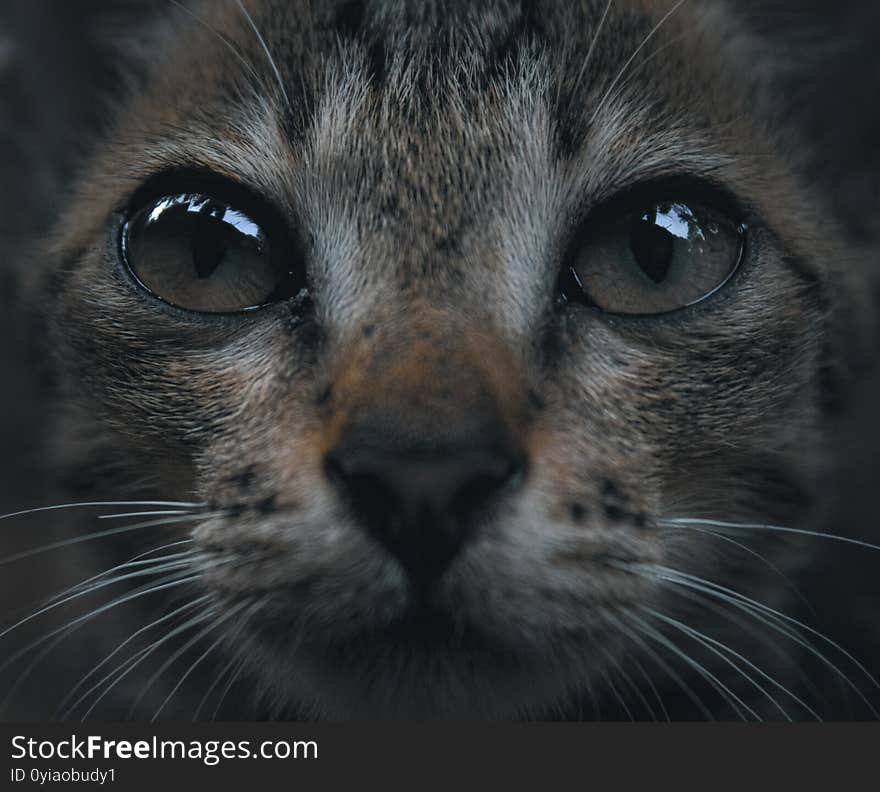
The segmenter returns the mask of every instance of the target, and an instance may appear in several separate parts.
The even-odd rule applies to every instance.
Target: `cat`
[[[876,252],[852,239],[806,174],[808,146],[771,107],[759,67],[773,56],[725,4],[693,1],[367,0],[328,2],[235,1],[164,5],[124,46],[131,67],[105,130],[66,197],[61,218],[29,263],[48,330],[57,394],[51,413],[51,457],[65,460],[80,507],[13,517],[57,521],[58,545],[19,544],[11,564],[33,564],[60,586],[58,598],[8,621],[10,711],[21,717],[419,719],[798,719],[877,716],[875,670],[812,624],[798,588],[837,542],[870,553],[871,537],[822,537],[834,417],[872,353]]]

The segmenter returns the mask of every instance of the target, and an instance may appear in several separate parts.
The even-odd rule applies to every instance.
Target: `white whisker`
[[[679,585],[696,590],[730,604],[789,638],[812,654],[835,673],[865,704],[875,717],[880,718],[880,714],[860,689],[842,670],[802,636],[784,626],[785,622],[805,631],[833,647],[857,667],[871,682],[874,686],[880,687],[875,679],[860,662],[842,647],[825,635],[792,617],[767,606],[740,593],[698,577],[664,567],[656,567],[652,570],[650,565],[644,565],[643,573],[657,580]],[[643,565],[631,565],[635,572]]]
[[[739,609],[734,610],[729,607],[724,607],[727,603],[717,597],[712,598],[700,592],[684,587],[675,587],[675,595],[698,605],[702,609],[710,611],[733,624],[741,631],[750,635],[764,645],[769,652],[785,662],[791,663],[791,655],[770,635],[760,628],[769,626],[777,632],[781,632],[776,626],[757,618],[755,614],[746,611],[746,616],[751,617],[755,622],[748,621],[741,615],[743,611]],[[802,683],[816,700],[821,700],[827,705],[828,701],[816,687],[808,675],[801,669],[799,665],[795,664],[794,671]]]
[[[659,705],[665,721],[670,723],[671,719],[663,699],[654,683],[642,665],[634,655],[630,655],[629,659],[635,666],[644,681],[645,681]]]
[[[186,510],[159,510],[157,511],[150,511],[128,512],[116,514],[97,515],[99,520],[117,519],[123,518],[151,516],[172,515],[190,514],[193,512]]]
[[[167,526],[198,519],[205,516],[205,513],[199,512],[176,517],[164,518],[82,535],[44,545],[40,547],[18,553],[0,560],[0,566],[9,564],[51,551],[68,547],[85,542],[153,527]]]
[[[165,707],[192,673],[210,654],[222,642],[229,639],[237,630],[233,630],[222,634],[210,645],[206,651],[193,662],[168,694],[158,709],[151,718],[151,723],[156,721]],[[234,610],[223,617],[214,625],[216,627],[233,615],[238,615],[241,611],[244,605]]]
[[[689,529],[717,538],[738,548],[758,559],[781,578],[790,589],[811,612],[816,613],[810,603],[790,578],[764,556],[753,549],[723,534],[696,525],[686,524]]]
[[[38,617],[67,603],[93,593],[103,588],[123,581],[191,566],[192,561],[196,556],[190,553],[178,554],[186,557],[183,559],[161,564],[155,569],[140,570],[99,582],[90,587],[67,596],[35,611],[0,631],[0,638],[4,637],[11,632]]]
[[[16,680],[6,693],[0,705],[0,712],[4,709],[17,691],[36,668],[65,640],[77,629],[77,624],[69,627],[61,633],[37,654],[37,655],[20,674]],[[157,574],[168,570],[164,568],[155,570],[154,573]],[[48,607],[42,610],[48,610]],[[33,646],[30,648],[37,648]]]
[[[203,508],[207,504],[171,501],[92,501],[88,502],[77,502],[38,507],[0,515],[0,521],[20,516],[65,509],[95,507],[132,506],[178,507],[182,509]]]
[[[605,8],[592,39],[583,63],[576,79],[572,90],[576,91],[578,87],[581,83],[592,58],[613,4],[615,0],[608,0]]]
[[[273,72],[285,102],[289,110],[293,113],[293,107],[286,90],[281,74],[273,57],[264,39],[256,25],[252,17],[241,0],[236,0],[238,6],[257,38]]]
[[[79,680],[76,684],[66,695],[57,708],[53,719],[57,719],[60,715],[60,720],[66,720],[77,707],[81,700],[77,700],[70,709],[64,710],[68,703],[85,684],[121,651],[134,640],[144,633],[186,611],[198,606],[210,598],[207,594],[193,600],[139,629],[119,644],[116,648]],[[86,698],[92,692],[91,688],[85,695]]]
[[[241,611],[242,607],[240,606],[214,618],[217,614],[213,610],[210,614],[211,622],[205,629],[200,631],[172,654],[147,681],[138,696],[131,705],[126,719],[131,719],[137,710],[140,703],[158,679],[189,649],[231,617]],[[155,720],[155,716],[151,721]]]
[[[643,633],[662,645],[681,659],[711,684],[736,712],[741,719],[746,720],[742,711],[749,713],[755,720],[761,721],[760,716],[716,676],[704,666],[682,650],[675,644],[661,633],[653,628],[635,614],[631,614],[631,618],[641,626]]]
[[[212,721],[215,721],[219,713],[226,698],[234,685],[241,675],[246,665],[246,660],[243,656],[239,661],[234,671],[227,681],[222,691],[211,718]]]
[[[608,616],[618,629],[641,648],[649,658],[653,660],[682,691],[708,721],[716,720],[711,712],[693,690],[681,677],[677,672],[673,669],[642,639],[640,635],[618,619]]]
[[[625,671],[622,663],[615,662],[611,655],[603,649],[602,652],[608,661],[613,665],[614,669],[626,686],[633,692],[645,711],[653,722],[659,721],[655,711],[639,687]],[[631,658],[627,658],[623,661],[625,662]]]
[[[608,672],[603,670],[602,673],[606,686],[612,693],[620,706],[627,716],[630,722],[635,722],[635,719],[626,702],[613,682]]]
[[[202,577],[200,573],[182,577],[169,576],[161,582],[142,587],[124,596],[117,598],[112,601],[70,621],[66,624],[53,630],[7,658],[0,665],[0,673],[16,661],[28,653],[61,633],[85,623],[108,611],[113,608],[140,597],[187,583]]]
[[[666,567],[656,567],[661,571],[679,576],[693,582],[711,587],[717,590],[734,597],[751,606],[802,629],[831,646],[849,660],[864,674],[874,687],[880,689],[880,682],[868,671],[866,667],[844,648],[824,634],[804,623],[788,615],[746,596],[741,593],[704,579]]]
[[[665,623],[682,631],[696,640],[729,664],[767,698],[780,712],[787,721],[792,721],[791,717],[778,701],[774,698],[760,685],[720,652],[727,652],[788,696],[819,722],[823,719],[799,697],[741,654],[725,644],[682,622],[664,615],[651,608],[645,608],[644,610]]]
[[[85,587],[114,573],[129,568],[157,563],[161,561],[166,561],[171,558],[182,556],[184,554],[171,554],[151,559],[145,558],[150,555],[172,547],[193,543],[193,539],[184,539],[158,546],[134,556],[125,562],[121,564],[96,574],[51,597],[42,604],[50,604],[61,597]]]
[[[101,680],[103,682],[127,665],[125,671],[117,676],[102,692],[80,718],[81,722],[84,722],[101,701],[132,671],[161,646],[181,633],[214,617],[213,611],[209,610],[187,621],[140,651],[135,656]]]
[[[696,518],[670,518],[659,521],[663,524],[674,525],[702,525],[712,527],[746,530],[755,530],[777,532],[827,539],[874,550],[880,550],[880,545],[875,544],[835,534],[767,524],[756,524],[742,523]]]
[[[257,81],[259,81],[259,75],[254,68],[243,56],[235,46],[215,28],[189,8],[184,4],[178,0],[168,0],[171,4],[187,14],[195,21],[217,37],[232,54]]]
[[[589,121],[591,127],[619,82],[625,75],[629,68],[643,49],[668,21],[684,4],[688,0],[679,0],[660,20],[650,31],[623,66],[611,83],[609,87],[598,104]]]
[[[238,655],[233,655],[231,659],[227,662],[217,675],[216,675],[200,701],[192,717],[192,722],[198,722],[200,715],[211,695],[227,674],[232,672],[233,666],[242,661]]]

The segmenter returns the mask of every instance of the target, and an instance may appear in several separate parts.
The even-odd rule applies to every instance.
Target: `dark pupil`
[[[667,276],[673,260],[675,238],[671,233],[656,222],[656,212],[650,212],[634,219],[630,232],[630,245],[635,261],[649,279],[656,284],[661,283]]]
[[[230,241],[228,235],[229,227],[222,219],[225,213],[225,207],[209,201],[197,214],[193,221],[193,226],[191,230],[191,249],[193,263],[196,275],[202,279],[210,277],[221,263]]]

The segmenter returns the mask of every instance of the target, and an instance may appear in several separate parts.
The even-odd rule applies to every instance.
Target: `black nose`
[[[513,489],[523,477],[525,466],[523,456],[496,442],[481,443],[477,438],[443,447],[427,448],[400,447],[388,438],[354,432],[344,436],[342,442],[325,456],[325,470],[330,479],[343,491],[359,520],[402,564],[416,587],[424,589],[439,577],[473,533],[476,513],[486,506],[503,490]]]

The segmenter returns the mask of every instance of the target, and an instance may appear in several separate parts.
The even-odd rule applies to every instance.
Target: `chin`
[[[256,673],[264,677],[276,710],[282,716],[312,717],[334,721],[365,720],[517,720],[547,717],[551,711],[560,712],[567,692],[584,671],[550,652],[523,647],[500,650],[475,636],[429,635],[422,630],[398,630],[382,635],[357,635],[344,644],[304,640],[294,647],[281,645],[270,636],[257,634],[249,637]]]

